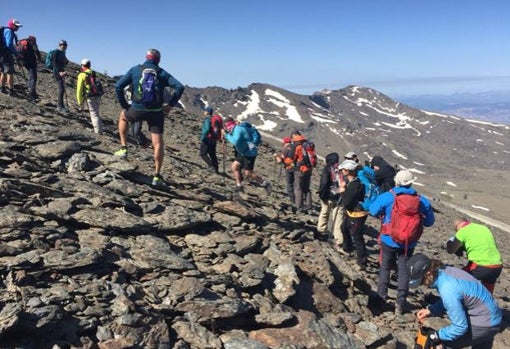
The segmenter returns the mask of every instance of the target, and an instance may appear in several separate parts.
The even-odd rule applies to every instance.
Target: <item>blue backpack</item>
[[[362,184],[364,185],[365,193],[363,202],[360,203],[364,211],[368,211],[371,203],[374,202],[378,195],[380,195],[380,188],[376,185],[375,178],[375,173],[373,169],[369,166],[365,166],[360,170],[358,171],[357,176]]]
[[[259,146],[260,145],[262,140],[261,136],[259,132],[254,126],[249,123],[245,121],[245,122],[240,123],[238,126],[240,126],[246,129],[252,140],[250,141],[257,146]]]
[[[162,93],[160,85],[158,78],[158,75],[161,70],[160,68],[155,68],[157,69],[141,66],[140,66],[142,70],[141,75],[136,88],[133,92],[133,100],[137,102],[142,104],[145,108],[154,108],[161,107],[162,103]]]

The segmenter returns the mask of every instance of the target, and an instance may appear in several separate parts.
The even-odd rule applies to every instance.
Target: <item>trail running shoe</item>
[[[164,183],[163,179],[159,176],[154,176],[152,181],[152,185],[155,186],[159,186],[163,184],[164,184]]]
[[[121,149],[115,152],[114,155],[121,158],[127,158],[127,149],[125,148],[121,148]]]

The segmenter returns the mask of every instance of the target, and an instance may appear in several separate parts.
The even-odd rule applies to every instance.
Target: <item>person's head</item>
[[[409,278],[408,285],[410,289],[416,288],[421,285],[429,286],[432,285],[437,277],[437,270],[444,265],[438,260],[433,260],[429,258],[425,255],[421,253],[418,253],[409,258],[407,264],[408,274]]]
[[[28,40],[30,43],[35,45],[37,43],[36,41],[36,37],[34,36],[30,36],[29,35]]]
[[[351,160],[357,162],[355,163],[359,163],[359,158],[358,160],[357,154],[351,151],[352,152],[349,152],[344,155],[344,159],[347,160]]]
[[[21,23],[16,19],[10,19],[7,25],[11,30],[16,31],[21,27],[22,27]]]
[[[456,231],[457,231],[463,227],[470,223],[470,222],[467,218],[463,217],[461,217],[456,219],[455,219],[454,223],[454,227]]]
[[[86,68],[90,68],[91,67],[91,63],[89,59],[85,58],[81,60],[81,66]]]
[[[204,115],[209,115],[209,116],[213,114],[213,108],[209,106],[207,107],[206,107],[203,109]]]
[[[160,52],[156,49],[149,49],[146,54],[146,60],[151,61],[155,64],[159,64],[161,57],[161,56]]]
[[[68,44],[66,40],[60,40],[59,44],[59,48],[61,51],[65,51],[67,48]]]
[[[399,187],[409,187],[415,182],[417,178],[415,177],[411,171],[407,170],[399,170],[401,171],[397,172],[396,176],[394,177],[395,185]]]
[[[292,141],[290,137],[284,137],[282,140],[282,144],[285,145],[289,145]]]
[[[227,117],[224,121],[224,128],[225,132],[230,133],[231,133],[236,125],[236,121],[231,117]]]
[[[339,161],[339,157],[338,153],[334,152],[333,152],[331,153],[330,153],[325,156],[326,164],[329,166],[333,166],[337,165]]]
[[[356,174],[357,169],[358,165],[355,161],[351,160],[344,160],[338,167],[338,168],[344,175],[351,176],[355,176]]]

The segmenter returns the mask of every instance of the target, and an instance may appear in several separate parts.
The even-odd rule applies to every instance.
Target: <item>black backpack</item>
[[[4,53],[6,49],[6,45],[5,41],[4,32],[6,28],[4,27],[0,27],[0,54],[2,54]]]

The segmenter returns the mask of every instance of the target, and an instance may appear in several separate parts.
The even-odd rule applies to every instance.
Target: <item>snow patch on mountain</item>
[[[290,120],[300,123],[304,123],[304,122],[296,107],[292,105],[290,101],[284,96],[278,92],[270,89],[265,89],[265,95],[274,98],[268,98],[268,101],[278,106],[278,107],[286,109],[286,114]]]

